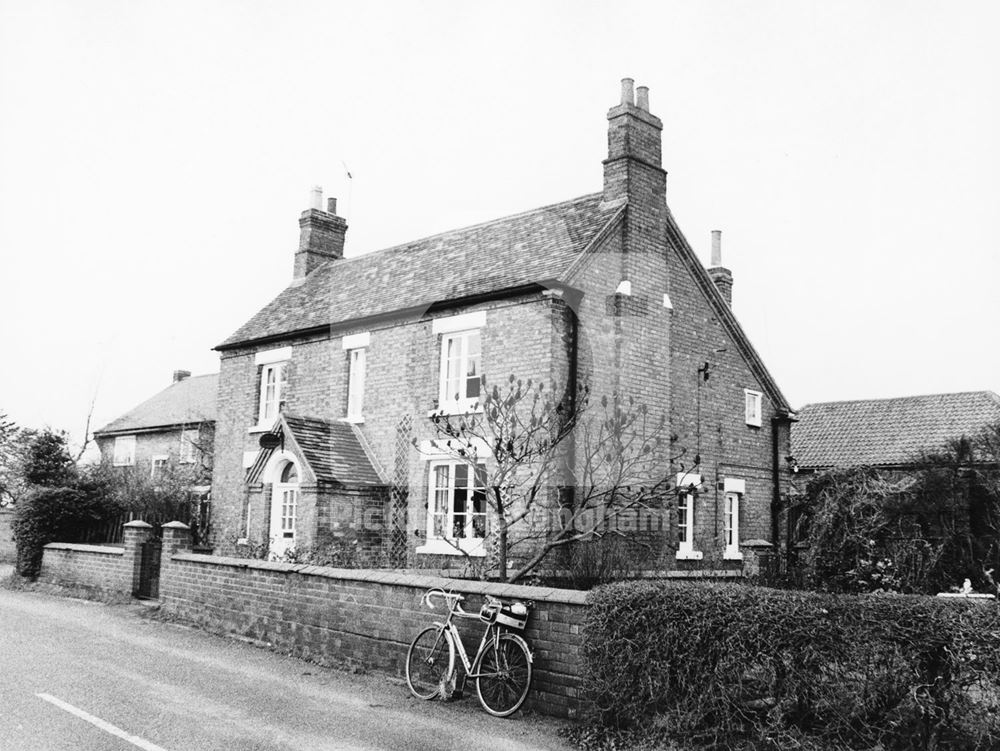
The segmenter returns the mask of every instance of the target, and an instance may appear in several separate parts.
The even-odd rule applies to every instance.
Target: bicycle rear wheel
[[[472,673],[477,674],[476,683],[477,691],[481,704],[487,712],[498,717],[506,717],[515,712],[523,703],[529,691],[532,674],[532,663],[529,649],[522,638],[514,634],[502,633],[495,644],[492,640],[482,653]]]
[[[408,650],[405,671],[408,686],[412,694],[419,699],[429,700],[438,695],[444,677],[450,675],[454,664],[454,653],[449,634],[440,626],[429,626],[420,632],[413,640]]]

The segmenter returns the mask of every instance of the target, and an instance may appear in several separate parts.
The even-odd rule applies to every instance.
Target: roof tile
[[[95,435],[148,429],[204,422],[214,422],[216,415],[216,406],[218,386],[218,373],[200,376],[190,377],[174,383],[154,396],[98,430],[94,431]]]
[[[792,427],[792,451],[799,465],[806,468],[841,467],[864,465],[902,465],[912,462],[920,453],[941,448],[951,439],[975,434],[988,424],[1000,421],[1000,397],[991,391],[979,391],[886,399],[817,403],[808,405],[801,410],[798,421]]]
[[[229,348],[243,343],[395,311],[559,278],[620,208],[616,205],[602,205],[599,193],[462,229],[456,230],[371,253],[324,263],[299,284],[288,287],[218,347]]]

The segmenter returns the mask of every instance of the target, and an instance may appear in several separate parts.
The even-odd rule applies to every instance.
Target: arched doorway
[[[290,460],[285,460],[276,466],[272,475],[271,509],[270,520],[270,557],[279,558],[289,550],[295,548],[300,475],[296,464]]]

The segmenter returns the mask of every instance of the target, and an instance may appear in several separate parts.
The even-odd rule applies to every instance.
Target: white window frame
[[[154,455],[150,457],[150,479],[155,481],[157,477],[157,468],[158,464],[165,469],[169,466],[169,455]]]
[[[702,484],[702,476],[683,473],[679,473],[675,481],[678,488],[677,504],[678,518],[678,549],[675,557],[680,560],[702,560],[703,553],[695,549],[694,544],[696,525],[696,499],[698,494],[693,490]],[[680,534],[682,527],[685,532],[684,537],[687,539],[682,539]]]
[[[745,421],[748,426],[761,427],[762,423],[763,400],[763,396],[762,392],[746,389],[744,389],[745,399]]]
[[[259,403],[257,427],[261,429],[269,429],[280,414],[284,401],[282,391],[287,385],[287,361],[279,361],[265,364],[261,366],[259,385]],[[268,381],[270,374],[274,374],[273,386],[273,395],[272,399],[267,398]],[[268,408],[273,406],[273,412]]]
[[[428,494],[426,536],[426,543],[416,549],[416,553],[461,555],[463,552],[472,556],[485,556],[485,540],[489,533],[488,527],[489,509],[488,501],[484,498],[484,537],[474,537],[473,513],[467,508],[466,512],[465,537],[458,538],[436,536],[434,527],[437,491],[441,490],[436,485],[437,469],[443,467],[449,467],[448,484],[446,488],[447,507],[444,526],[445,530],[452,530],[454,526],[456,467],[466,467],[470,472],[475,470],[468,463],[458,460],[436,460],[428,462]],[[478,467],[485,469],[485,465],[479,463]]]
[[[181,442],[179,454],[179,463],[186,464],[196,463],[198,456],[198,444],[200,437],[200,430],[196,428],[194,429],[186,429],[181,431]]]
[[[746,491],[745,479],[725,478],[723,482],[724,498],[723,518],[724,550],[723,558],[729,560],[742,560],[743,555],[740,549],[740,513]]]
[[[724,536],[725,546],[723,559],[738,560],[743,558],[739,548],[739,517],[741,501],[741,494],[728,491],[725,495],[724,518]]]
[[[474,335],[479,341],[478,363],[478,375],[481,379],[483,374],[482,361],[482,337],[480,329],[466,329],[442,334],[441,345],[438,404],[440,413],[449,414],[462,414],[481,410],[482,393],[474,397],[460,396],[456,399],[450,392],[448,373],[449,359],[448,355],[449,343],[461,340],[461,350],[458,359],[458,382],[466,388],[469,381],[468,373],[469,355],[469,342]]]
[[[134,466],[135,462],[136,444],[136,435],[115,436],[113,450],[113,466]]]
[[[362,347],[347,350],[348,357],[347,421],[355,423],[364,423],[363,411],[366,371],[366,349]]]

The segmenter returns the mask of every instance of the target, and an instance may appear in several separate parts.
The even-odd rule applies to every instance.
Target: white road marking
[[[46,693],[38,693],[36,696],[88,722],[106,732],[122,739],[146,751],[167,751],[161,747],[137,736],[131,734],[105,721],[59,699]]]

